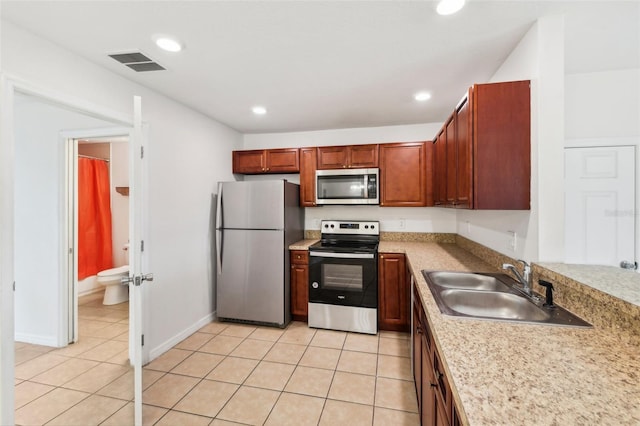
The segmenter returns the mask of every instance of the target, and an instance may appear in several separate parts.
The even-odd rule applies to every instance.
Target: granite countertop
[[[305,239],[294,243],[289,246],[290,251],[291,250],[308,250],[309,246],[317,242],[319,240],[317,239]]]
[[[464,424],[477,425],[569,425],[585,424],[640,425],[640,348],[610,330],[598,327],[588,329],[492,321],[446,316],[441,314],[421,273],[422,269],[488,272],[497,270],[455,244],[384,242],[380,244],[380,252],[405,253],[417,286],[452,388],[452,392]]]

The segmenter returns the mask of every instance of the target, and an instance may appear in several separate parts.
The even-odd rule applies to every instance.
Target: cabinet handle
[[[380,255],[380,257],[379,255],[380,259],[384,259],[384,255]]]
[[[266,170],[267,171],[269,171],[271,169],[267,167]]]
[[[423,334],[422,328],[419,326],[417,326],[416,330],[417,334]]]

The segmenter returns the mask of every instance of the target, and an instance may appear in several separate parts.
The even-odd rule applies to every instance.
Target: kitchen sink
[[[519,284],[508,275],[499,273],[473,273],[423,270],[422,272],[440,310],[444,314],[453,316],[504,321],[512,321],[539,324],[585,327],[591,327],[590,324],[568,311],[558,306],[551,308],[543,306],[543,302],[537,297],[526,296],[519,288]]]
[[[508,291],[510,287],[506,284],[499,280],[494,276],[483,274],[474,274],[455,272],[438,271],[440,272],[430,272],[430,278],[435,285],[446,288],[482,290],[503,291]]]

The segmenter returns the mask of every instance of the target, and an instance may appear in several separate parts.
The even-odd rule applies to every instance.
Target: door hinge
[[[145,251],[144,250],[144,240],[141,240],[141,252]]]
[[[141,346],[144,346],[144,334],[142,334],[141,337]]]
[[[144,146],[141,146],[141,159],[144,158]]]
[[[13,283],[13,291],[15,292],[16,285],[15,284],[15,280]]]

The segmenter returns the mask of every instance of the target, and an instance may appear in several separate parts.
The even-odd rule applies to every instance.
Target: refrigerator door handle
[[[217,269],[217,273],[219,276],[222,272],[222,261],[223,233],[222,229],[217,229],[216,232],[216,251]]]
[[[218,185],[218,191],[216,211],[216,217],[215,228],[218,229],[222,229],[223,227],[222,219],[223,217],[222,211],[223,203],[222,205],[223,191],[223,185],[221,181]]]

